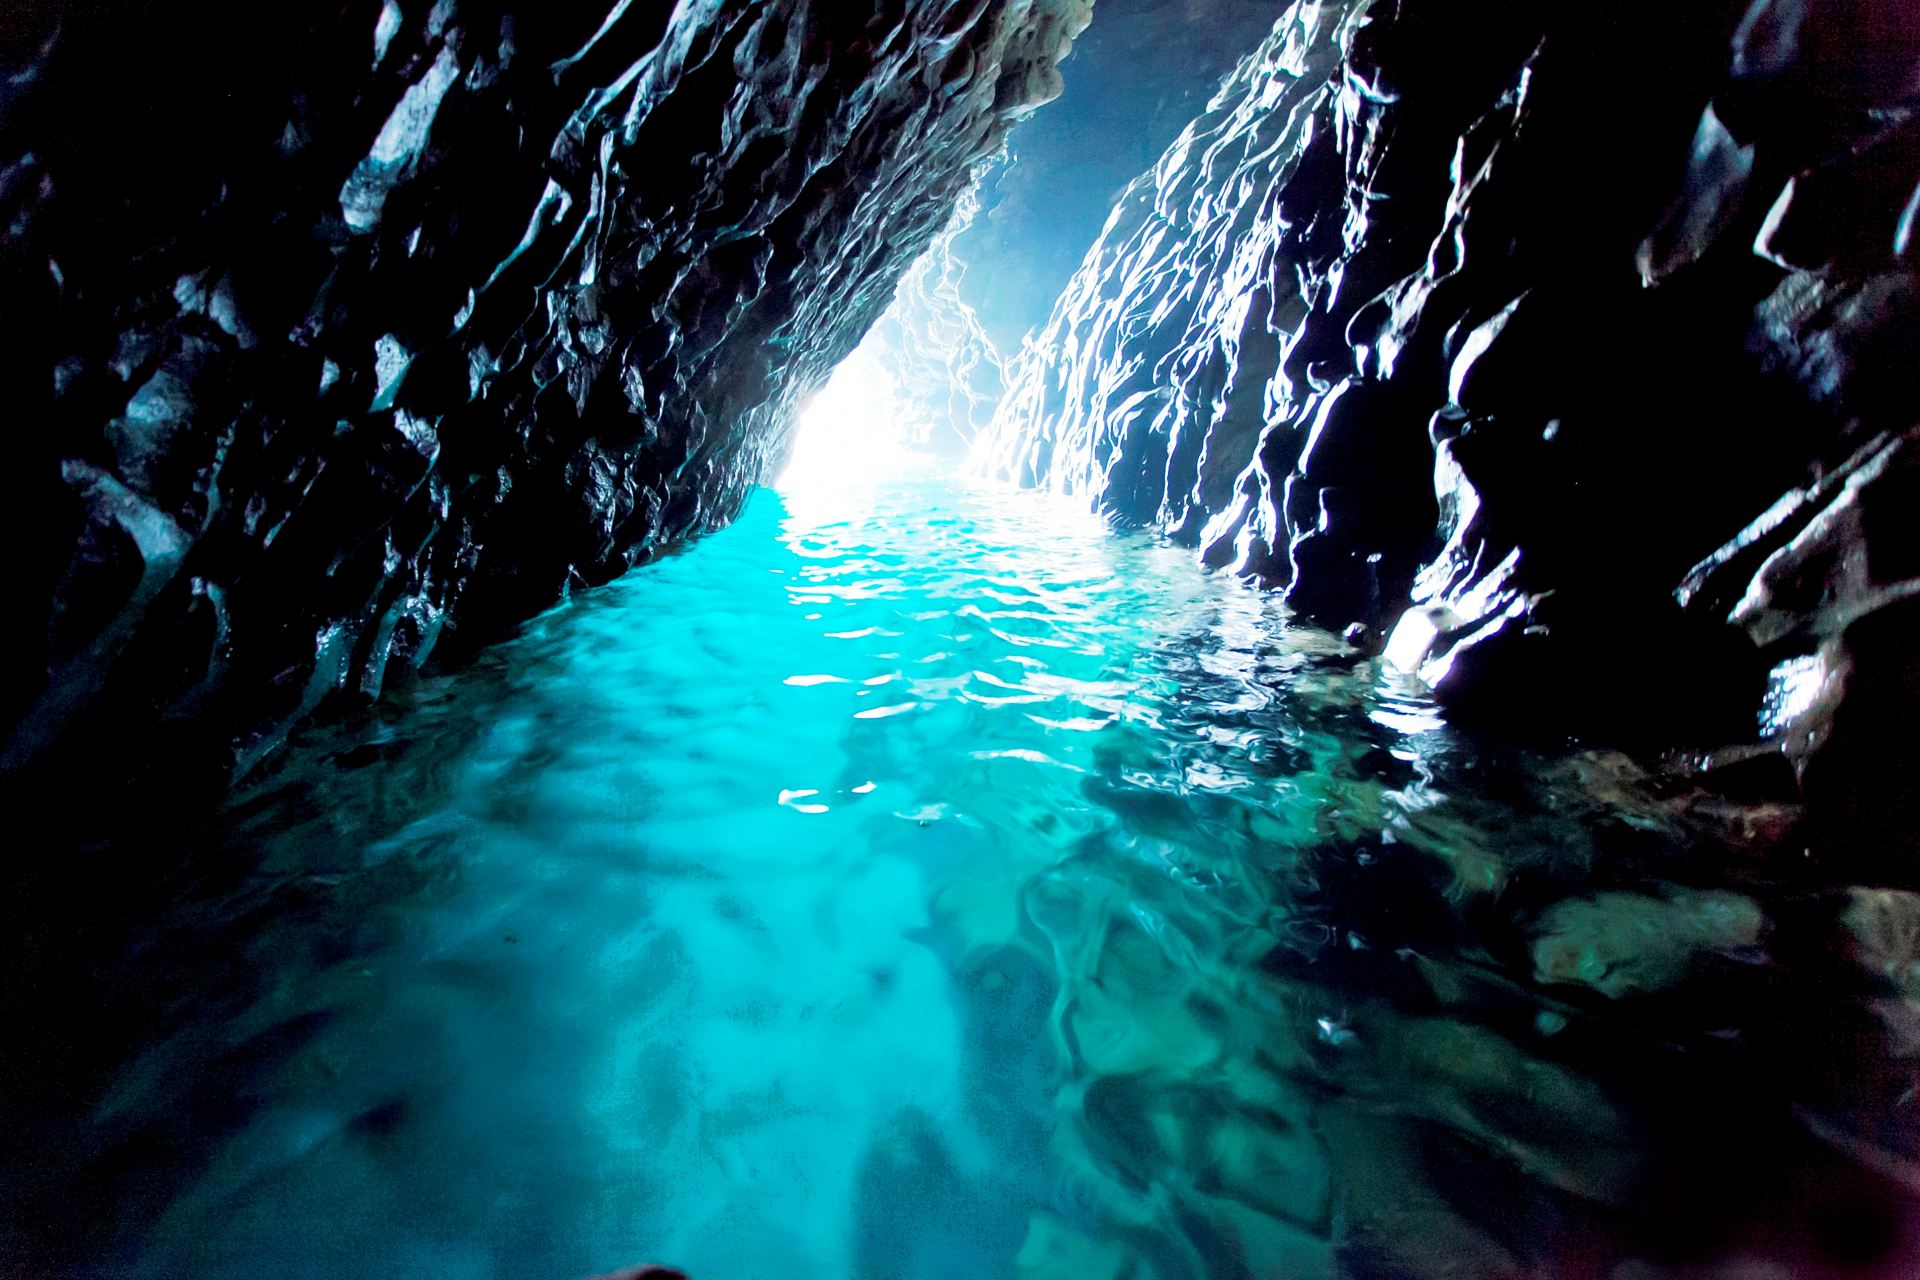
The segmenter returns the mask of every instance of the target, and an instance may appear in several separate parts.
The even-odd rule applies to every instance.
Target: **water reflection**
[[[127,890],[104,898],[98,873],[45,869],[15,895],[8,1167],[15,1270],[61,1275],[581,1276],[653,1258],[714,1278],[783,1274],[874,1277],[1781,1276],[1909,1274],[1913,1056],[1920,1042],[1920,902],[1896,892],[1832,891],[1758,853],[1791,819],[1651,784],[1607,753],[1541,754],[1465,739],[1331,635],[1292,626],[1272,600],[1196,571],[1185,554],[1036,498],[928,484],[876,488],[834,514],[761,495],[737,527],[543,620],[463,674],[427,681],[360,722],[315,733],[209,828],[96,852]]]

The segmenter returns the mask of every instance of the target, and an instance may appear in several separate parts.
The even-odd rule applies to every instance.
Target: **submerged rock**
[[[1316,1119],[1334,1157],[1338,1192],[1334,1220],[1334,1238],[1341,1274],[1370,1277],[1413,1277],[1431,1273],[1433,1260],[1442,1258],[1456,1274],[1502,1280],[1527,1275],[1527,1268],[1508,1248],[1448,1202],[1423,1176],[1423,1158],[1409,1133],[1386,1119],[1357,1107],[1336,1105],[1324,1109]]]
[[[1852,957],[1862,971],[1909,1001],[1920,1000],[1920,894],[1898,890],[1856,888],[1849,890],[1840,918]]]
[[[1053,1214],[1034,1214],[1015,1263],[1020,1280],[1122,1280],[1133,1268],[1121,1243],[1110,1239],[1095,1239],[1077,1230]]]
[[[1767,924],[1758,903],[1737,894],[1721,891],[1697,891],[1674,888],[1659,897],[1638,893],[1610,892],[1564,902],[1548,910],[1539,922],[1532,950],[1537,980],[1550,983],[1578,983],[1611,998],[1654,993],[1683,981],[1699,956],[1714,952],[1730,952],[1758,945]]]

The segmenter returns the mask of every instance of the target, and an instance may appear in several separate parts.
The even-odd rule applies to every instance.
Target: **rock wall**
[[[1549,730],[1715,745],[1766,736],[1804,770],[1834,717],[1840,671],[1898,707],[1913,707],[1912,610],[1911,435],[1920,388],[1909,375],[1920,339],[1913,248],[1920,155],[1920,10],[1896,0],[1763,0],[1671,6],[1507,0],[1462,12],[1438,0],[1295,5],[1186,132],[1126,194],[1033,348],[1018,364],[992,434],[993,462],[1010,476],[1083,494],[1121,521],[1159,526],[1327,622],[1394,630],[1388,656],[1426,679],[1458,710]]]
[[[1026,335],[1041,326],[1107,217],[1117,193],[1152,163],[1206,103],[1224,75],[1266,36],[1282,6],[1274,0],[1100,0],[1097,20],[1075,44],[1060,98],[1009,137],[1005,157],[982,176],[982,213],[953,244],[954,257],[966,267],[961,292],[999,352],[1017,354]]]
[[[369,695],[440,648],[480,643],[556,600],[727,520],[783,448],[788,411],[853,347],[1013,121],[1060,92],[1058,63],[1090,18],[1091,0],[725,0],[537,6],[502,0],[70,5],[16,4],[0,37],[0,330],[14,427],[4,503],[16,582],[0,706],[9,767],[64,749],[105,774],[136,760],[216,758],[244,770],[319,705]]]
[[[967,287],[969,271],[954,254],[954,242],[969,231],[978,212],[978,186],[963,197],[953,219],[901,280],[888,309],[869,331],[865,342],[877,361],[897,380],[895,411],[903,414],[914,450],[964,468],[977,439],[990,425],[1005,388],[1002,355],[972,304],[978,294]]]

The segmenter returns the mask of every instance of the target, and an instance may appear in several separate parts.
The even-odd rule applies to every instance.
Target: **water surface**
[[[467,670],[425,679],[366,716],[309,734],[211,824],[151,839],[140,903],[115,905],[91,870],[50,871],[20,896],[12,948],[27,1046],[11,1055],[10,1254],[20,1274],[156,1277],[574,1277],[657,1259],[696,1276],[1081,1279],[1254,1277],[1906,1275],[1910,1060],[1887,1027],[1894,989],[1773,945],[1798,902],[1827,901],[1738,856],[1755,813],[1676,800],[1614,754],[1470,742],[1337,637],[1292,623],[1276,600],[1196,569],[1188,553],[1033,496],[925,481],[886,485],[831,507],[763,491],[733,528],[553,612]]]

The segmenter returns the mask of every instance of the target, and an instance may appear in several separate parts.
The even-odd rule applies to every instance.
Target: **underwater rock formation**
[[[1920,414],[1911,369],[1920,333],[1912,244],[1920,178],[1920,11],[1892,0],[1760,0],[1648,13],[1641,6],[1504,0],[1462,21],[1456,7],[1415,0],[1295,5],[1159,162],[1127,191],[1038,340],[1017,365],[990,440],[994,465],[1018,479],[1084,495],[1119,521],[1159,527],[1328,622],[1394,630],[1388,658],[1425,678],[1453,707],[1563,732],[1592,731],[1706,745],[1752,738],[1767,686],[1812,682],[1759,727],[1815,780],[1806,710],[1833,701],[1838,671],[1873,694],[1854,701],[1858,742],[1891,742],[1878,708],[1914,705],[1909,589],[1915,576],[1904,432]]]
[[[784,449],[788,413],[858,341],[1013,121],[1060,92],[1059,62],[1090,18],[1092,0],[904,0],[873,6],[758,0],[530,7],[507,0],[358,0],[346,4],[18,6],[0,47],[5,365],[16,430],[6,501],[18,587],[4,698],[8,764],[124,743],[144,760],[218,758],[243,771],[327,699],[369,695],[449,642],[470,648],[555,601],[727,520]]]

